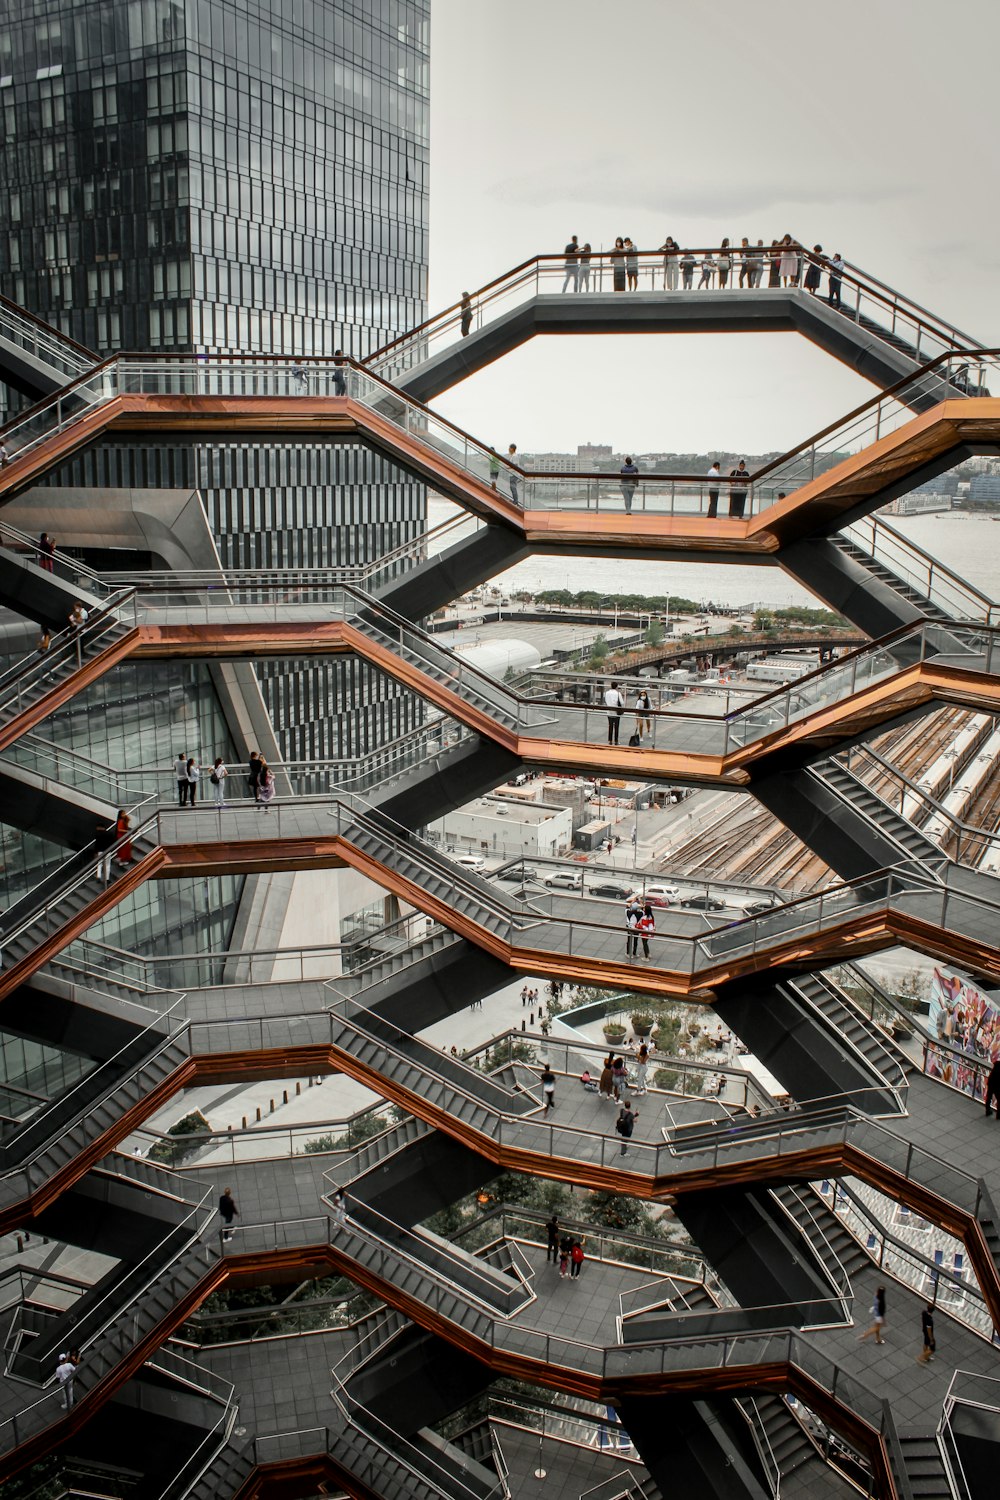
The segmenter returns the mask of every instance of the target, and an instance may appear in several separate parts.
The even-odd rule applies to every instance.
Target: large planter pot
[[[605,1039],[609,1046],[620,1046],[624,1041],[627,1033],[625,1028],[621,1026],[604,1026],[603,1031]]]
[[[654,1025],[654,1019],[651,1015],[638,1014],[631,1017],[631,1022],[634,1035],[638,1038],[643,1040],[647,1038],[651,1035]]]

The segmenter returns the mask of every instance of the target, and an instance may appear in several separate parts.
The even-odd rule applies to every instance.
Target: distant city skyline
[[[944,14],[938,3],[846,0],[834,12],[802,8],[785,24],[736,0],[715,0],[707,28],[703,8],[670,0],[637,0],[618,18],[596,0],[504,0],[435,0],[432,28],[432,135],[430,307],[433,312],[538,252],[559,252],[573,232],[598,247],[627,232],[645,249],[660,246],[668,232],[687,245],[792,234],[835,251],[985,343],[1000,343],[993,246],[999,213],[983,186],[991,180],[987,150],[1000,114],[992,74],[998,25],[995,7],[973,0]],[[873,386],[793,334],[537,339],[434,403],[484,440],[544,451],[572,450],[594,432],[618,450],[784,450],[873,394]],[[943,43],[961,66],[961,85],[943,92],[938,64]],[[848,51],[830,53],[834,33]]]

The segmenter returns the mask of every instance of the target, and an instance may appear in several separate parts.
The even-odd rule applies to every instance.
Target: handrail
[[[933,1289],[930,1300],[934,1307],[938,1307],[938,1291],[941,1284],[961,1288],[963,1294],[979,1307],[988,1328],[977,1328],[975,1324],[959,1318],[963,1325],[992,1343],[996,1332],[988,1305],[976,1278],[955,1281],[945,1268],[885,1227],[875,1211],[841,1179],[835,1182],[835,1200],[830,1210],[837,1215],[836,1204],[843,1198],[850,1200],[855,1214],[869,1225],[883,1245],[891,1245],[904,1260],[908,1259],[928,1273],[933,1283]],[[891,1269],[884,1264],[884,1257],[880,1254],[877,1265],[905,1285],[909,1285]],[[857,1242],[862,1243],[848,1225],[844,1225]],[[949,1316],[957,1316],[946,1307],[942,1310]]]
[[[81,560],[56,548],[51,555],[55,562],[91,581],[91,586],[97,585],[113,593],[122,587],[121,581],[113,574],[102,575]],[[39,539],[12,525],[5,515],[0,522],[0,545],[5,544],[8,538],[12,538],[21,546],[32,553],[36,560],[40,555]]]
[[[841,764],[846,760],[846,769],[851,770],[850,762],[857,758],[873,762],[882,774],[905,787],[908,794],[931,810],[934,816],[945,822],[958,841],[954,860],[959,861],[962,840],[985,847],[1000,848],[1000,833],[976,826],[961,819],[923,787],[913,781],[897,766],[866,745],[858,745],[836,755]],[[866,789],[879,798],[890,811],[897,812],[890,803],[876,791],[866,785]],[[940,842],[929,835],[924,835],[933,843]],[[905,819],[905,814],[898,812],[898,816]],[[915,826],[918,832],[923,832],[922,828]]]
[[[926,376],[956,358],[967,358],[970,363],[1000,357],[1000,348],[980,348],[948,351],[933,358],[913,373],[903,377],[775,459],[753,472],[755,483],[778,469],[793,458],[815,446],[823,439],[833,434],[857,418],[877,409],[884,401],[897,398],[908,387],[924,380]]]
[[[998,607],[998,603],[971,582],[958,574],[943,561],[934,557],[910,538],[897,531],[882,515],[874,515],[861,521],[851,523],[843,529],[849,535],[870,524],[874,535],[881,533],[888,535],[901,550],[920,557],[927,565],[930,573],[940,573],[961,590],[983,605],[987,612]]]
[[[735,1398],[735,1403],[747,1422],[751,1437],[762,1465],[773,1500],[780,1500],[781,1470],[775,1457],[772,1445],[755,1398],[751,1395]]]
[[[129,587],[139,594],[150,591],[183,593],[193,587],[273,587],[280,588],[324,582],[331,583],[345,582],[364,583],[384,571],[395,562],[422,552],[429,558],[438,554],[426,551],[430,545],[436,546],[453,532],[477,528],[481,524],[477,517],[462,511],[371,561],[357,564],[336,564],[314,567],[293,565],[264,568],[235,568],[223,565],[215,568],[199,569],[109,571],[100,578],[109,586]],[[0,522],[0,531],[13,529]],[[75,561],[66,557],[67,564]]]
[[[64,870],[70,877],[58,885],[51,895],[43,898],[41,907],[29,910],[28,914],[8,930],[0,928],[4,945],[8,944],[32,927],[48,911],[85,883],[94,877],[94,867],[88,858],[85,869],[79,870],[81,856],[85,850],[73,854],[54,871],[44,876],[37,886],[18,899],[14,909],[27,903],[35,892],[58,880]],[[156,813],[135,825],[109,848],[108,853],[112,854],[129,840],[135,841],[145,833],[156,817]],[[149,803],[155,801],[155,797],[146,797],[126,810],[130,818]]]
[[[841,280],[868,294],[891,310],[898,304],[904,305],[917,324],[956,344],[976,344],[975,340],[853,264],[845,261]],[[558,272],[567,266],[566,252],[543,252],[527,259],[468,295],[474,308],[492,300],[499,291],[510,289],[547,266]],[[375,364],[384,361],[403,344],[424,339],[435,329],[461,317],[463,305],[459,300],[383,345],[366,358],[366,363]],[[679,263],[681,256],[692,255],[699,259],[724,253],[722,245],[703,247],[679,247],[668,252],[662,247],[656,250],[636,250],[634,254],[641,264],[652,260],[661,265],[668,254]],[[826,275],[830,263],[793,238],[792,249],[800,260],[799,277],[805,264],[816,264]],[[749,246],[750,257],[767,265],[780,246]],[[611,251],[590,251],[591,263],[611,266],[618,257]],[[746,257],[739,246],[725,248],[734,265]]]
[[[474,452],[484,473],[475,476],[485,484],[486,467],[495,459],[499,467],[519,477],[519,483],[559,481],[559,476],[533,473],[520,467],[410,396],[405,395],[366,366],[347,357],[314,357],[309,364],[323,370],[355,373],[384,393],[392,421],[398,420],[391,414],[393,402],[416,414],[416,430],[425,433],[434,424],[459,443],[466,458],[455,460],[470,473],[469,454]],[[142,369],[168,371],[184,360],[199,380],[209,381],[213,368],[222,371],[242,367],[288,370],[288,357],[260,355],[249,361],[242,355],[213,355],[211,364],[182,355],[168,353],[151,356],[117,355],[84,378],[98,384],[97,401],[102,402],[127,391],[130,376],[138,376],[140,389]],[[942,361],[957,358],[953,350],[935,358],[910,377],[889,388],[889,392],[864,405],[747,478],[747,489],[753,501],[754,487],[760,479],[851,420],[914,381],[926,380],[927,374],[939,367]],[[18,428],[34,429],[45,408],[44,402],[0,431],[0,440],[14,437]],[[964,369],[996,352],[981,349],[965,351]],[[68,391],[75,389],[75,382],[46,405],[55,406],[57,417]],[[45,431],[13,450],[11,459],[49,434]],[[641,486],[670,476],[638,476],[637,483]],[[682,476],[688,482],[704,487],[705,476]],[[587,482],[587,476],[576,474],[571,476],[574,483]],[[525,510],[528,496],[523,504],[511,497],[515,509]],[[103,389],[102,382],[110,373],[113,388]],[[602,473],[590,477],[606,481],[617,477]],[[732,488],[729,480],[720,478],[719,488]],[[68,420],[75,421],[80,414],[74,413]],[[405,423],[406,431],[415,424]],[[368,405],[379,406],[369,398]]]
[[[133,596],[131,591],[124,590],[109,598],[100,610],[95,612],[82,628],[69,627],[58,634],[52,647],[45,653],[33,652],[22,658],[0,675],[0,694],[12,688],[17,691],[0,704],[0,713],[11,710],[11,705],[15,705],[14,712],[19,712],[22,690],[36,681],[43,681],[47,678],[53,679],[53,689],[57,686],[56,673],[75,662],[77,671],[83,665],[83,647],[92,647],[124,623],[115,611],[122,610]]]
[[[39,333],[59,344],[67,346],[72,352],[83,357],[93,364],[97,362],[97,356],[90,350],[27,308],[0,293],[0,307],[6,312],[36,327]]]
[[[183,1020],[174,1030],[163,1033],[163,1026],[185,1000],[181,994],[172,1005],[141,1031],[133,1035],[116,1053],[86,1075],[68,1091],[53,1097],[49,1102],[49,1108],[34,1116],[17,1130],[5,1136],[0,1144],[0,1163],[4,1163],[19,1146],[20,1141],[45,1126],[46,1116],[54,1112],[65,1115],[68,1105],[72,1108],[74,1097],[86,1097],[102,1087],[102,1076],[106,1079],[114,1076],[123,1056],[141,1046],[146,1036],[159,1035],[161,1040],[151,1053],[143,1055],[130,1076],[148,1066],[161,1052],[175,1041],[187,1023]],[[19,1161],[8,1168],[10,1172],[21,1170],[31,1162]],[[46,1149],[48,1142],[46,1138],[35,1152],[35,1158]]]

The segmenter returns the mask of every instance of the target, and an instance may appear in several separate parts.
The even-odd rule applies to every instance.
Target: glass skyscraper
[[[14,0],[0,39],[0,191],[8,220],[0,237],[0,290],[102,355],[117,349],[322,355],[341,347],[360,358],[424,317],[426,288],[429,0]],[[354,445],[269,444],[133,445],[110,442],[50,477],[50,484],[198,489],[223,563],[256,568],[358,563],[383,555],[425,528],[424,488],[385,460]],[[420,708],[361,662],[346,659],[262,669],[261,683],[285,755],[295,758],[359,753],[410,727]]]

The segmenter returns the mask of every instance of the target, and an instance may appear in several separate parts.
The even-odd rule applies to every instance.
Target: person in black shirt
[[[554,1107],[554,1094],[556,1079],[548,1062],[544,1062],[540,1078],[543,1088],[546,1113]]]
[[[255,802],[259,800],[259,791],[262,766],[259,750],[251,753],[248,765],[248,783],[250,794]]]
[[[730,492],[729,513],[730,517],[743,518],[750,477],[745,465],[745,461],[741,459],[738,464],[737,468],[730,472],[731,488]]]
[[[461,337],[467,337],[470,331],[473,317],[473,309],[469,292],[463,292],[460,305],[461,321]]]
[[[994,1062],[986,1081],[985,1090],[985,1111],[988,1118],[991,1113],[991,1100],[996,1100],[996,1117],[1000,1121],[1000,1057]]]
[[[557,1264],[558,1259],[559,1239],[559,1224],[557,1216],[554,1212],[546,1224],[547,1236],[547,1260]]]
[[[923,1340],[923,1348],[921,1354],[917,1356],[917,1362],[928,1363],[932,1359],[936,1349],[936,1344],[934,1334],[933,1307],[929,1302],[921,1312],[921,1324]]]
[[[564,293],[569,286],[573,291],[577,291],[579,254],[578,237],[574,234],[564,250],[565,262],[565,275],[562,289]]]

